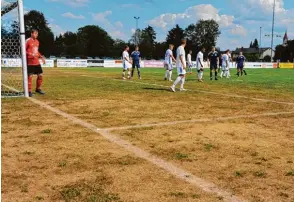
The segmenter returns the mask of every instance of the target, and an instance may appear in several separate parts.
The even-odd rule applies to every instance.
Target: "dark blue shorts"
[[[140,63],[138,62],[133,62],[132,67],[133,68],[137,68],[135,67],[140,68]]]

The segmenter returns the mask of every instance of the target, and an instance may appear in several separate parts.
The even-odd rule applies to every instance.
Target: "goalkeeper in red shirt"
[[[32,85],[33,75],[37,75],[36,89],[36,93],[42,94],[43,95],[45,94],[41,89],[42,84],[43,80],[43,71],[39,61],[40,58],[42,61],[44,65],[45,63],[45,58],[39,52],[39,41],[37,40],[38,36],[38,31],[34,29],[31,32],[31,36],[30,38],[26,40],[26,47],[27,63],[28,69],[27,67],[28,75],[28,84],[29,96],[31,97],[33,96],[32,91]]]

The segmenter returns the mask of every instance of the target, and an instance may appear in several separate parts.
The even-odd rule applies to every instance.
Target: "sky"
[[[153,26],[157,34],[157,41],[164,41],[168,30],[178,24],[184,29],[188,24],[195,23],[200,19],[214,19],[219,23],[221,31],[217,46],[223,50],[228,48],[233,49],[237,47],[248,47],[252,40],[260,38],[260,27],[262,27],[262,34],[261,47],[270,47],[271,41],[270,37],[265,37],[266,34],[271,34],[273,6],[274,0],[130,0],[126,1],[122,0],[24,0],[25,11],[35,9],[44,13],[53,31],[56,35],[69,31],[77,31],[78,28],[87,25],[98,25],[103,28],[114,38],[119,38],[128,41],[136,27],[136,22],[133,16],[140,17],[138,24],[141,29],[149,25]],[[283,37],[286,30],[290,39],[294,39],[294,0],[276,0],[276,19],[274,45],[282,44],[282,38],[276,37],[277,34]]]

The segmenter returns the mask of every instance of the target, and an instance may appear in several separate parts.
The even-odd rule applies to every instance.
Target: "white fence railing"
[[[97,67],[118,68],[122,68],[122,60],[114,60],[92,59],[89,60],[85,59],[57,59],[56,63],[54,60],[48,59],[44,65],[41,63],[43,68],[44,67],[52,68],[55,67],[66,68],[93,67]],[[279,64],[275,63],[271,63],[253,62],[246,62],[245,64],[245,68],[277,68]],[[164,66],[164,61],[154,60],[143,60],[140,64],[142,68],[146,67],[151,68],[163,68]],[[17,58],[18,59],[7,59],[3,58],[1,61],[1,66],[4,67],[21,67],[21,60]],[[204,62],[204,68],[209,68],[209,64],[206,62]],[[236,68],[235,63],[231,63],[230,68]],[[193,61],[193,68],[196,68],[196,63],[197,62]]]

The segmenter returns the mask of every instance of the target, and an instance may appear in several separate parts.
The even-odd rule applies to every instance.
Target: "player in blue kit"
[[[141,55],[139,51],[139,47],[137,45],[135,48],[135,52],[134,50],[131,54],[132,62],[133,60],[132,67],[131,78],[133,78],[133,76],[135,68],[137,68],[138,75],[139,79],[141,79],[140,66],[141,59]]]
[[[246,76],[247,74],[245,70],[244,71],[245,61],[246,59],[242,52],[240,52],[239,56],[236,58],[237,72],[238,70],[237,74],[238,78],[240,75],[243,76],[243,71]]]

